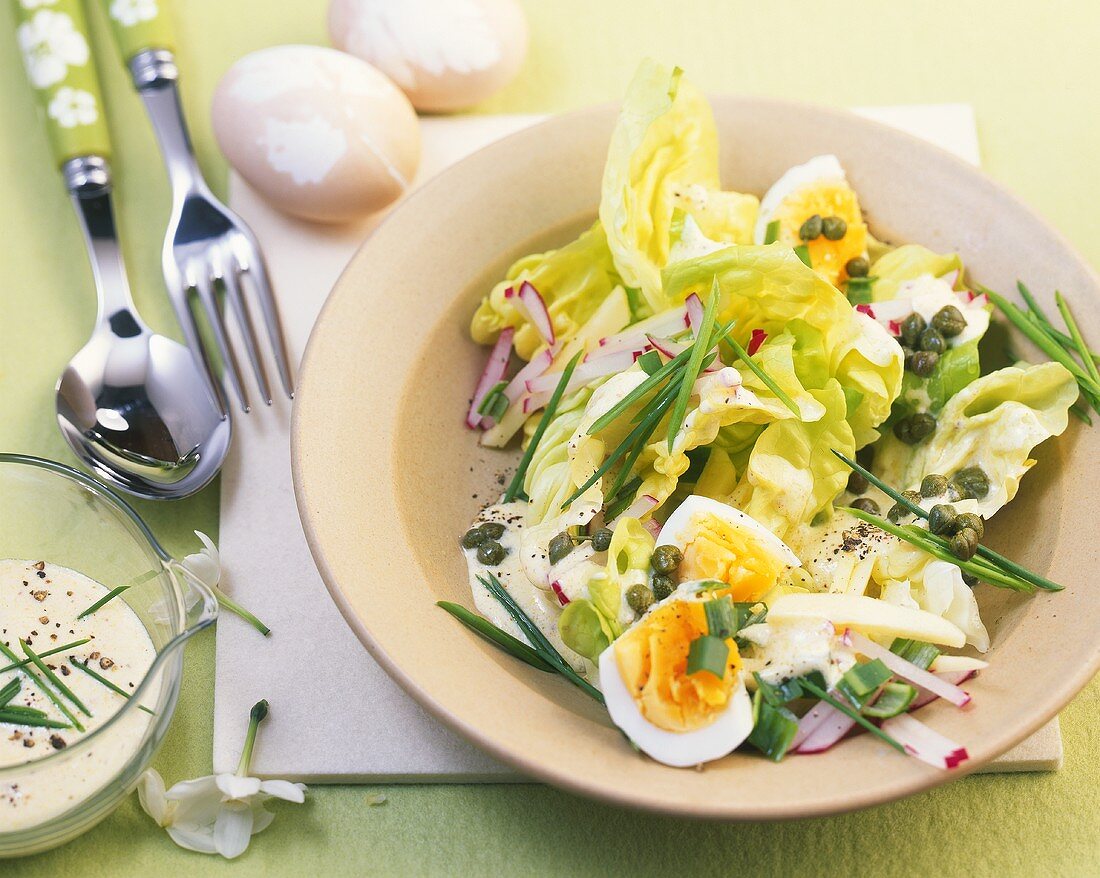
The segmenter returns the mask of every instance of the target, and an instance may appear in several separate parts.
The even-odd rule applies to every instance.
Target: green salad
[[[708,103],[681,71],[647,60],[631,84],[610,142],[596,221],[571,244],[519,259],[477,307],[469,328],[474,341],[490,347],[466,420],[484,447],[522,446],[522,458],[500,501],[482,510],[461,538],[479,615],[452,603],[443,608],[511,654],[546,673],[560,675],[603,704],[634,747],[671,766],[697,766],[746,745],[772,759],[827,750],[850,733],[863,732],[942,769],[966,760],[967,750],[918,719],[919,708],[938,698],[961,708],[971,700],[961,685],[984,667],[990,642],[974,587],[1057,590],[1061,587],[985,546],[994,515],[1013,498],[1040,442],[1066,431],[1070,413],[1100,406],[1100,375],[1067,306],[1057,298],[1065,329],[1058,329],[1025,288],[1023,308],[969,280],[962,255],[875,240],[839,158],[820,154],[782,173],[763,197],[721,188],[716,127]],[[997,307],[1051,359],[983,369],[982,342]]]

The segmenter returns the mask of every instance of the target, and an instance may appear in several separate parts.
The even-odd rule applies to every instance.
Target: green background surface
[[[213,874],[531,874],[1074,875],[1100,875],[1100,681],[1095,681],[1061,714],[1067,761],[1058,774],[971,777],[903,802],[836,818],[767,825],[708,825],[634,814],[535,786],[390,786],[384,806],[367,805],[379,787],[317,787],[303,807],[280,807],[277,822],[235,863],[180,851],[130,801],[97,829],[63,849],[0,867],[0,874],[17,876]],[[1100,126],[1095,115],[1100,5],[1090,0],[1045,3],[943,0],[922,3],[783,0],[774,3],[686,0],[526,0],[532,42],[524,71],[507,89],[477,109],[486,112],[554,112],[620,97],[637,61],[647,53],[682,66],[707,90],[776,95],[838,105],[966,101],[976,108],[985,168],[1057,225],[1095,265],[1100,265],[1095,215],[1100,186]],[[4,169],[0,238],[0,449],[40,454],[72,463],[53,421],[53,385],[64,363],[89,334],[95,311],[87,260],[14,47],[12,10],[0,4],[0,168]],[[176,9],[185,99],[201,161],[216,187],[224,187],[225,166],[211,135],[207,107],[217,80],[235,59],[254,49],[281,43],[326,43],[324,0],[185,0]],[[155,330],[179,337],[160,279],[159,248],[169,204],[168,188],[148,124],[111,47],[100,10],[91,15],[114,141],[118,212],[138,306]],[[172,731],[156,763],[168,783],[210,772],[214,641],[208,632],[189,646],[184,689]],[[193,528],[216,535],[218,499],[216,487],[187,502],[139,507],[171,552],[193,551]]]

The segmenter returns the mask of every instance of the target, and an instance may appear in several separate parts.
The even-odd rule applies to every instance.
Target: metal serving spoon
[[[150,331],[136,313],[118,243],[110,197],[109,140],[81,0],[58,0],[45,10],[15,4],[25,65],[44,115],[55,160],[61,169],[84,233],[99,298],[99,311],[92,337],[70,362],[57,385],[56,408],[61,432],[79,458],[105,480],[135,495],[161,500],[191,495],[210,482],[222,464],[230,442],[231,428],[227,407],[199,362],[185,346]],[[62,51],[49,40],[50,29],[62,18],[68,37]]]

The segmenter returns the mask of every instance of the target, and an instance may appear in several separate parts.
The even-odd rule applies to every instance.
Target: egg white
[[[827,154],[814,157],[804,163],[790,168],[774,183],[762,199],[754,231],[754,239],[756,244],[763,244],[766,236],[767,227],[777,209],[790,194],[804,187],[823,180],[832,181],[846,181],[845,171],[835,155]]]
[[[758,544],[772,556],[781,559],[787,566],[800,567],[801,561],[791,548],[763,525],[739,509],[706,497],[691,495],[667,519],[656,540],[657,545],[670,545],[682,550],[691,542],[693,536],[692,519],[697,513],[711,515],[729,524],[732,528],[750,531],[759,538]]]
[[[689,732],[671,732],[658,727],[645,718],[622,678],[612,644],[599,657],[600,684],[611,719],[640,750],[655,760],[671,767],[689,767],[720,758],[735,750],[751,733],[753,726],[752,703],[741,677],[736,683],[727,706],[709,725]]]

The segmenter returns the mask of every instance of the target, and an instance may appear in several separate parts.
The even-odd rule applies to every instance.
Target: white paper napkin
[[[250,706],[261,697],[269,699],[273,709],[255,752],[253,769],[256,774],[313,782],[516,780],[517,776],[429,717],[371,659],[336,609],[312,562],[297,514],[290,473],[289,404],[279,399],[271,409],[261,406],[235,420],[236,436],[223,476],[220,531],[227,590],[273,628],[266,640],[238,619],[226,614],[218,624],[214,743],[214,770],[232,771],[237,762]],[[310,330],[327,295],[352,254],[382,217],[338,229],[291,220],[269,207],[235,175],[230,180],[230,205],[249,222],[264,248],[280,302],[292,358],[300,360]],[[422,119],[423,155],[417,184],[473,151],[543,117],[514,115]],[[919,135],[977,165],[979,154],[973,111],[965,104],[864,108],[857,112]],[[1061,763],[1061,741],[1055,721],[990,768],[998,771],[1054,768]]]

